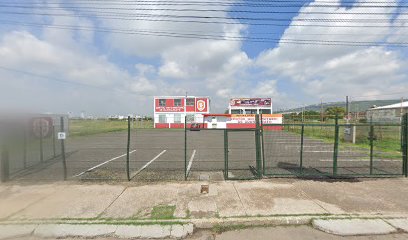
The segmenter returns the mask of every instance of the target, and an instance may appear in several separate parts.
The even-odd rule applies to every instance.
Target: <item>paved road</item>
[[[310,240],[320,239],[325,240],[344,240],[342,239],[359,240],[368,239],[375,240],[408,239],[408,234],[392,234],[388,235],[366,236],[344,237],[332,235],[316,230],[308,226],[300,226],[296,227],[282,227],[260,228],[249,229],[236,231],[226,232],[215,237],[216,240],[245,240],[249,239],[254,240],[278,239],[281,240],[291,240],[295,239]]]
[[[216,234],[210,231],[200,231],[189,237],[185,240],[249,240],[247,239],[256,240],[266,240],[270,239],[289,240],[301,239],[304,240],[342,240],[346,239],[353,240],[403,240],[408,239],[408,234],[401,233],[385,235],[363,236],[344,237],[328,234],[314,229],[308,226],[288,226],[284,227],[253,228],[226,232],[220,234]],[[26,237],[22,238],[14,238],[14,240],[42,240],[42,238],[34,237]],[[96,240],[113,240],[119,238],[93,238]],[[78,240],[78,238],[67,238],[67,240]],[[46,238],[52,240],[52,238]]]

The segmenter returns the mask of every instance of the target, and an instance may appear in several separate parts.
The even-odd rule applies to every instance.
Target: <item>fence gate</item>
[[[225,132],[225,138],[224,136],[226,154],[225,155],[226,159],[225,164],[225,179],[230,180],[236,180],[255,179],[261,177],[261,162],[259,130],[255,129],[226,129]]]

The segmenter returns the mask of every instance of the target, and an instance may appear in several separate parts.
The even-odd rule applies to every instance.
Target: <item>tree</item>
[[[336,114],[339,118],[344,118],[345,113],[345,109],[344,107],[332,106],[334,107],[329,107],[325,109],[325,115],[329,118],[335,118]]]
[[[304,110],[304,115],[311,116],[320,116],[320,113],[316,111],[312,110],[306,110],[305,112]]]

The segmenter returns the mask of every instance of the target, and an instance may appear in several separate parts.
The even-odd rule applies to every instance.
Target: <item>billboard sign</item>
[[[196,112],[208,112],[208,98],[197,98],[196,101]]]
[[[52,131],[53,121],[51,117],[42,117],[38,118],[35,118],[31,119],[31,127],[32,135],[37,138],[41,138],[48,137],[51,135]]]
[[[184,107],[180,106],[156,106],[155,109],[156,112],[184,112]]]
[[[272,102],[271,99],[272,98],[232,98],[234,99],[230,99],[230,106],[237,106],[235,107],[242,106],[257,106],[270,107]]]
[[[231,122],[236,123],[244,123],[246,124],[251,123],[255,123],[255,114],[232,114],[231,117]],[[282,122],[283,117],[282,114],[262,114],[262,123],[265,124],[281,124]]]

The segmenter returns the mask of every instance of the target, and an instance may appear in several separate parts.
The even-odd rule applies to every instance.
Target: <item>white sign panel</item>
[[[66,133],[64,132],[58,132],[58,138],[59,140],[63,140],[66,139]]]

